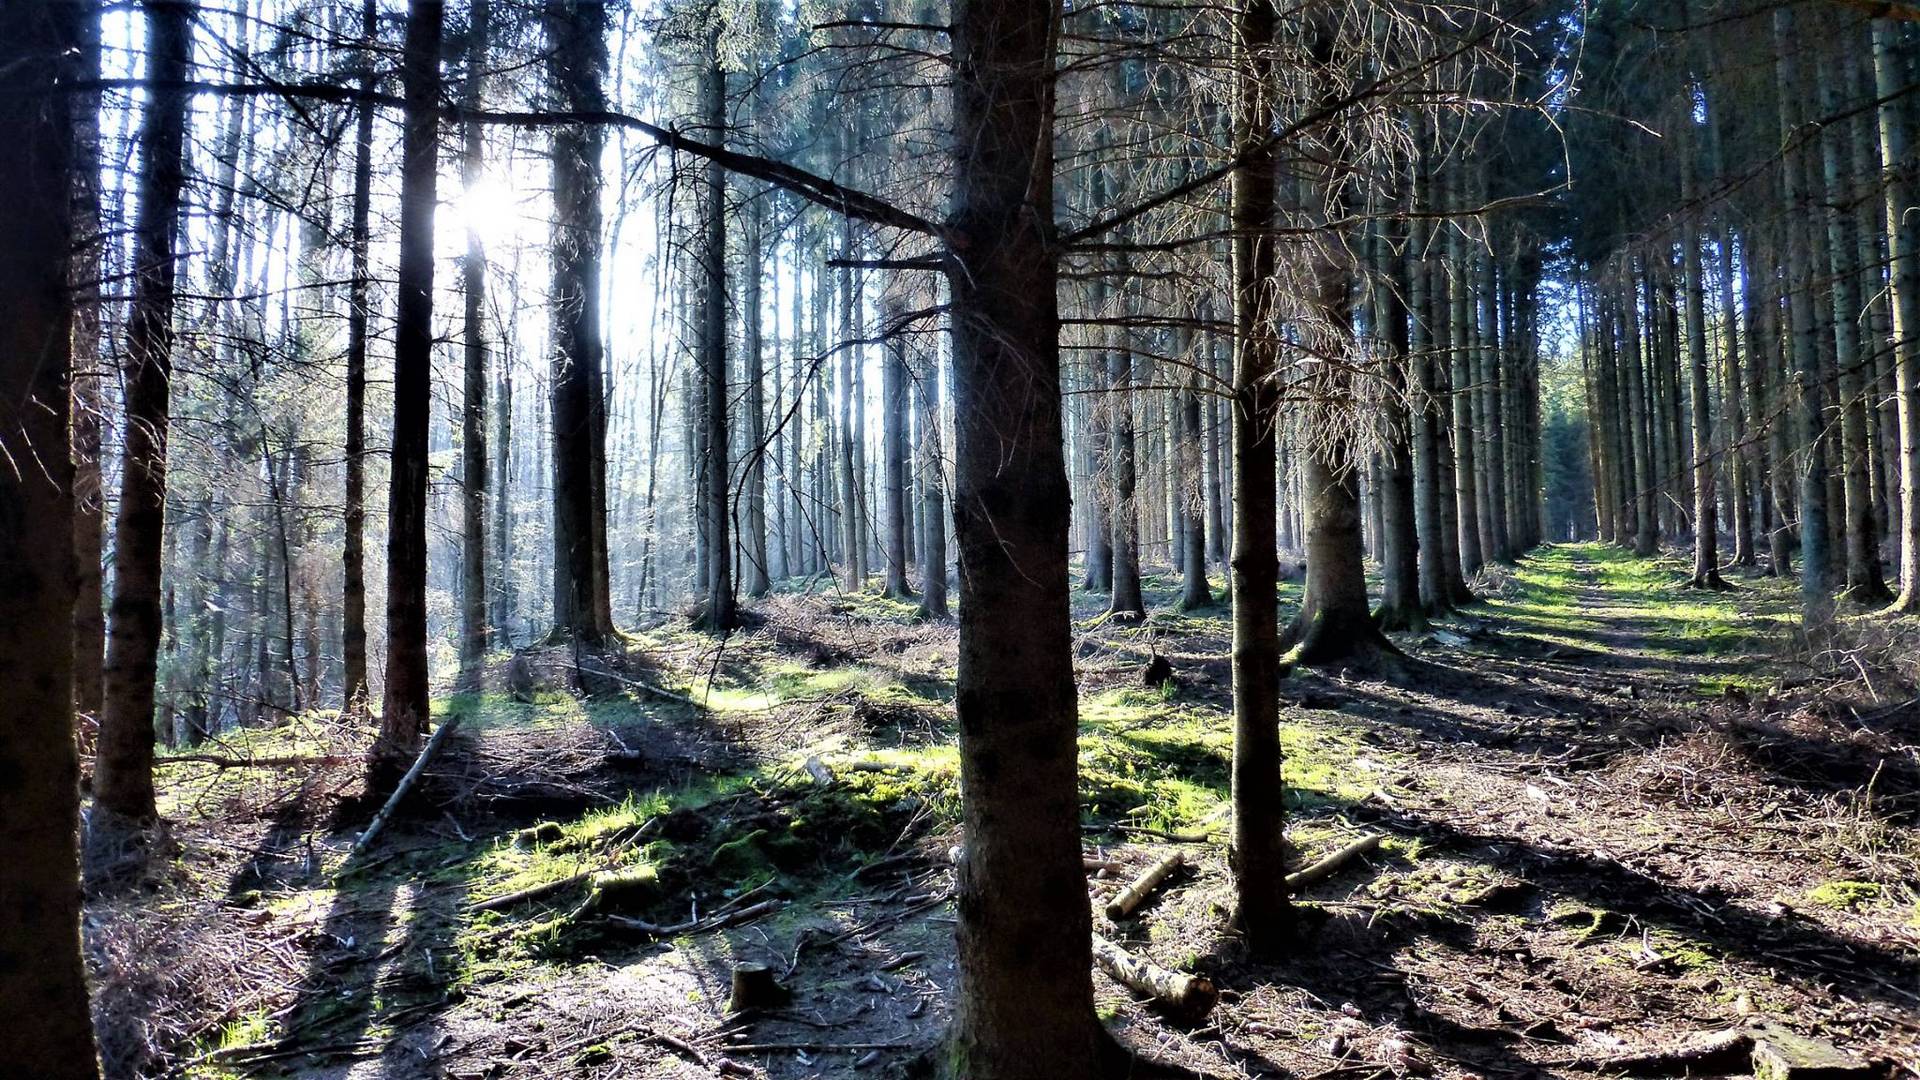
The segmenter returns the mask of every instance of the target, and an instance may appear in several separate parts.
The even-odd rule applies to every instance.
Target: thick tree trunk
[[[487,564],[487,428],[488,352],[484,332],[486,289],[486,255],[476,223],[469,223],[462,269],[463,314],[462,479],[461,618],[459,653],[462,679],[470,685],[477,679],[488,644],[486,572]],[[468,108],[481,108],[490,32],[488,0],[472,0],[463,98]],[[469,189],[480,181],[484,164],[481,126],[473,120],[463,124],[462,177]]]
[[[437,200],[439,69],[444,13],[442,0],[410,0],[402,63],[404,110],[400,234],[394,364],[394,408],[388,524],[385,688],[379,733],[370,755],[370,788],[383,794],[401,777],[421,748],[429,720],[426,517],[433,344],[434,218]]]
[[[1895,342],[1894,365],[1896,409],[1898,414],[1900,533],[1897,539],[1900,593],[1894,607],[1902,612],[1920,612],[1920,220],[1913,211],[1917,199],[1911,174],[1897,164],[1910,160],[1913,151],[1909,121],[1896,97],[1908,81],[1910,65],[1904,71],[1899,26],[1883,18],[1873,23],[1875,86],[1882,103],[1878,110],[1878,126],[1885,177],[1885,195],[1890,265],[1892,335]]]
[[[31,469],[0,468],[0,563],[7,584],[0,591],[0,679],[7,688],[7,719],[0,732],[0,854],[7,868],[0,881],[0,1014],[9,1018],[1,1042],[9,1071],[41,1080],[95,1080],[98,1075],[79,931],[81,895],[77,844],[78,768],[73,731],[73,634],[60,632],[72,624],[76,592],[74,515],[68,420],[71,351],[75,134],[69,117],[88,100],[53,88],[87,76],[78,57],[88,8],[55,0],[11,0],[0,7],[0,144],[8,149],[0,164],[0,295],[7,297],[7,317],[0,321],[0,461],[39,463]],[[183,47],[149,53],[149,61],[183,73],[190,12],[184,5],[176,15],[148,11]],[[183,95],[160,94],[153,105],[185,104]]]
[[[601,594],[608,580],[602,543],[605,507],[599,460],[603,351],[599,309],[601,262],[601,126],[588,124],[555,128],[551,151],[554,197],[551,373],[554,593],[555,632],[585,645],[602,645],[612,635]],[[545,11],[551,81],[564,108],[589,112],[604,108],[603,81],[607,65],[604,5],[598,0],[558,0]]]
[[[961,135],[950,224],[954,255],[949,270],[956,429],[954,514],[962,590],[957,692],[966,851],[958,877],[957,952],[959,979],[949,1074],[974,1080],[1091,1080],[1104,1040],[1093,1010],[1090,912],[1081,863],[1068,569],[1070,505],[1062,437],[1056,267],[1053,245],[1052,100],[1056,6],[1046,0],[973,0],[953,12],[953,129]]]
[[[160,0],[147,7],[147,78],[160,85],[150,93],[140,135],[139,158],[142,163],[134,241],[134,281],[126,343],[125,408],[121,486],[114,533],[114,583],[104,679],[105,695],[95,776],[96,808],[135,820],[151,819],[155,812],[152,769],[157,660],[161,634],[161,585],[178,226],[185,177],[183,143],[189,93],[172,85],[185,81],[191,64],[193,4]]]
[[[1233,127],[1239,165],[1231,177],[1235,342],[1231,413],[1233,532],[1230,568],[1233,634],[1231,671],[1234,720],[1234,751],[1231,772],[1233,826],[1230,860],[1235,879],[1238,924],[1251,955],[1266,961],[1281,959],[1293,936],[1294,924],[1284,882],[1285,810],[1278,719],[1279,643],[1277,599],[1277,449],[1280,393],[1277,380],[1280,342],[1271,288],[1278,262],[1275,240],[1269,235],[1275,223],[1277,156],[1265,136],[1274,123],[1273,81],[1279,16],[1270,0],[1244,0],[1235,15],[1240,48]]]

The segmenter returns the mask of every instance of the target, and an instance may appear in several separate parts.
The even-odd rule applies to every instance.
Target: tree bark
[[[1113,492],[1110,510],[1112,565],[1112,592],[1108,613],[1114,620],[1138,622],[1146,618],[1140,578],[1139,511],[1136,497],[1138,477],[1132,391],[1132,357],[1123,340],[1105,357],[1109,390],[1109,460]]]
[[[1827,459],[1822,437],[1825,388],[1815,328],[1812,268],[1806,236],[1809,227],[1800,218],[1806,209],[1800,150],[1784,158],[1782,190],[1788,213],[1785,287],[1788,291],[1792,327],[1789,352],[1795,391],[1796,432],[1804,458],[1797,468],[1800,476],[1801,591],[1803,628],[1811,634],[1832,620],[1833,607],[1828,540]],[[1792,139],[1798,125],[1796,102],[1801,98],[1794,11],[1784,8],[1774,11],[1773,26],[1782,142]]]
[[[961,134],[951,215],[950,297],[956,429],[954,521],[959,552],[962,611],[956,691],[966,851],[958,876],[957,939],[959,982],[949,1074],[974,1080],[1091,1080],[1104,1039],[1093,1010],[1090,912],[1081,863],[1068,569],[1070,505],[1063,446],[1053,215],[1053,52],[1057,7],[1046,0],[974,0],[953,12],[953,129]]]
[[[1909,613],[1920,611],[1920,223],[1912,210],[1917,201],[1911,173],[1898,164],[1912,160],[1911,123],[1894,97],[1900,93],[1910,75],[1903,68],[1899,25],[1883,18],[1873,23],[1873,53],[1876,91],[1882,102],[1877,112],[1882,164],[1886,171],[1884,187],[1890,258],[1891,307],[1900,476],[1899,594],[1894,609]]]
[[[0,191],[0,295],[7,297],[7,317],[0,321],[0,461],[39,463],[30,469],[0,468],[0,673],[8,694],[7,720],[0,729],[0,856],[7,866],[0,878],[0,973],[0,1014],[9,1017],[1,1043],[9,1069],[37,1080],[95,1080],[99,1077],[80,942],[81,891],[77,843],[78,767],[73,731],[74,635],[58,630],[72,625],[76,593],[73,482],[69,427],[75,168],[87,164],[88,150],[77,147],[71,110],[89,108],[88,99],[53,88],[85,77],[82,22],[96,16],[85,6],[52,0],[11,0],[0,7],[0,146]],[[175,14],[149,8],[149,15],[186,45],[190,12],[183,4]],[[149,53],[149,63],[185,67],[185,47]],[[154,105],[184,104],[184,96],[162,94]]]
[[[701,251],[703,280],[701,302],[700,367],[704,384],[705,472],[705,514],[708,552],[703,623],[708,632],[724,635],[734,630],[738,619],[733,587],[729,500],[730,442],[726,320],[726,175],[718,164],[707,163],[703,178]],[[719,62],[717,36],[701,79],[700,93],[703,118],[714,138],[723,138],[725,129],[726,76]]]
[[[947,597],[947,551],[946,536],[948,516],[945,501],[945,470],[940,399],[940,364],[936,356],[928,355],[916,380],[920,422],[920,437],[918,441],[919,495],[922,505],[919,551],[922,573],[922,600],[919,613],[925,618],[943,620],[951,618]]]
[[[1707,346],[1704,264],[1701,250],[1702,230],[1692,210],[1697,194],[1694,154],[1693,86],[1690,82],[1681,104],[1686,114],[1678,118],[1682,205],[1689,208],[1682,216],[1684,232],[1681,241],[1685,282],[1685,330],[1689,375],[1689,407],[1692,424],[1694,512],[1694,554],[1691,586],[1722,591],[1728,587],[1720,575],[1718,550],[1719,528]]]
[[[885,595],[898,600],[912,599],[913,595],[907,581],[909,509],[909,495],[907,451],[907,405],[908,383],[905,339],[896,333],[884,346],[882,380],[882,457],[884,498],[882,528],[886,570]],[[903,305],[896,296],[883,298],[884,325],[893,327],[903,313]]]
[[[1274,229],[1277,155],[1264,136],[1276,120],[1273,83],[1279,16],[1270,0],[1244,0],[1235,13],[1239,47],[1233,126],[1238,165],[1231,176],[1235,342],[1231,417],[1233,537],[1230,567],[1233,635],[1231,672],[1234,720],[1234,747],[1231,775],[1233,826],[1230,860],[1235,879],[1238,924],[1250,953],[1263,961],[1279,960],[1292,938],[1294,924],[1284,885],[1284,803],[1278,717],[1279,645],[1277,598],[1277,475],[1279,327],[1275,325],[1273,282],[1278,264]]]
[[[484,329],[486,290],[486,255],[477,224],[469,222],[462,268],[463,315],[462,478],[461,619],[459,654],[463,681],[474,684],[489,642],[487,581],[487,495],[488,479],[487,430],[488,352]],[[469,109],[481,108],[490,36],[490,0],[472,0],[463,98]],[[462,179],[470,190],[480,182],[485,164],[481,126],[471,119],[463,124]]]
[[[365,101],[356,108],[354,165],[350,231],[351,265],[348,299],[344,465],[342,636],[343,662],[343,708],[349,716],[364,716],[368,703],[368,680],[365,579],[364,572],[365,486],[365,406],[369,320],[371,315],[370,222],[374,107]],[[378,84],[374,69],[374,49],[378,33],[377,0],[364,0],[361,13],[360,90],[371,95]]]
[[[404,100],[400,234],[394,365],[394,410],[388,523],[385,688],[381,721],[370,759],[370,790],[384,793],[399,779],[421,748],[429,720],[426,517],[432,366],[434,259],[434,217],[437,201],[439,65],[444,17],[442,0],[410,0],[402,62]]]
[[[749,200],[744,241],[742,294],[745,328],[743,345],[746,387],[746,460],[744,502],[742,587],[748,596],[758,598],[771,591],[768,542],[766,464],[770,451],[766,430],[765,369],[762,312],[762,277],[764,272],[762,241],[765,193]]]
[[[611,601],[601,596],[608,580],[603,545],[605,506],[598,447],[602,413],[603,347],[599,310],[602,230],[600,160],[604,135],[600,125],[582,124],[555,128],[552,138],[552,185],[555,199],[552,296],[553,320],[550,372],[556,633],[584,645],[597,646],[607,642],[614,628],[602,618]],[[600,0],[551,0],[545,11],[550,77],[564,109],[591,112],[604,108],[603,81],[608,61],[604,37],[605,9]]]
[[[150,93],[139,139],[140,179],[134,241],[134,284],[127,332],[122,477],[114,534],[114,583],[104,679],[105,694],[95,778],[96,808],[136,821],[155,816],[152,770],[157,662],[161,631],[161,583],[178,227],[185,175],[183,141],[190,94],[182,88],[191,64],[193,4],[182,0],[155,0],[147,6],[147,77],[158,85]]]
[[[73,678],[74,704],[83,757],[93,754],[103,702],[103,668],[106,637],[102,569],[105,503],[100,455],[102,448],[102,289],[105,246],[101,232],[99,93],[87,92],[74,97],[71,109],[74,146],[72,168],[76,198],[71,226],[74,243],[74,306],[72,329],[71,457],[73,466],[73,515],[77,591],[73,611]],[[77,20],[76,71],[82,79],[100,78],[101,32],[99,16],[90,13]]]

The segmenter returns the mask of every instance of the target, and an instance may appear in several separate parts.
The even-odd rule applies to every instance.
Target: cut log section
[[[761,964],[740,964],[732,970],[731,993],[728,1012],[739,1012],[751,1009],[777,1008],[784,1005],[790,1000],[791,992],[778,983],[771,968]]]
[[[1218,992],[1211,980],[1203,976],[1185,974],[1162,967],[1128,952],[1096,933],[1092,940],[1094,957],[1099,967],[1123,986],[1148,997],[1184,1020],[1195,1021],[1205,1017],[1218,1001]]]
[[[1115,921],[1128,916],[1140,906],[1173,872],[1184,864],[1184,854],[1177,850],[1164,857],[1135,879],[1106,905],[1105,912],[1108,919]]]
[[[1341,848],[1297,872],[1287,875],[1285,882],[1288,892],[1295,892],[1329,877],[1356,859],[1378,849],[1383,839],[1377,834],[1364,837]]]

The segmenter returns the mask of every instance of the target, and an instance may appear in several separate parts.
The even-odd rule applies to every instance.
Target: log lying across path
[[[1097,934],[1092,939],[1094,958],[1099,967],[1121,984],[1156,1001],[1185,1020],[1197,1020],[1207,1015],[1218,1001],[1218,992],[1211,980],[1203,976],[1185,974],[1167,969],[1129,953]]]

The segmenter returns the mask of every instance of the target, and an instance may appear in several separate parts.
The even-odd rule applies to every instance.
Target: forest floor
[[[1173,613],[1173,579],[1148,582],[1156,613],[1141,629],[1101,623],[1101,597],[1077,598],[1083,802],[1091,877],[1097,931],[1164,966],[1210,975],[1223,1000],[1204,1022],[1178,1022],[1098,974],[1101,1017],[1142,1055],[1210,1075],[1352,1080],[1586,1075],[1752,1024],[1819,1038],[1894,1070],[1920,1068],[1920,699],[1869,677],[1846,699],[1788,659],[1788,587],[1744,576],[1728,594],[1686,590],[1684,567],[1592,545],[1547,547],[1483,582],[1486,599],[1430,633],[1399,638],[1410,658],[1393,676],[1301,671],[1282,688],[1292,841],[1304,862],[1369,833],[1383,846],[1300,896],[1299,957],[1269,968],[1244,962],[1223,917],[1232,896],[1223,852],[1231,732],[1226,608]],[[952,627],[913,622],[910,606],[870,597],[779,595],[722,650],[675,620],[638,632],[608,695],[463,693],[440,704],[463,722],[408,814],[357,860],[346,853],[370,811],[357,797],[356,736],[320,717],[193,751],[203,757],[302,756],[294,769],[172,758],[161,769],[179,857],[143,891],[90,905],[108,1056],[128,1067],[204,1078],[882,1076],[903,1073],[941,1038],[954,985],[950,849],[958,841]],[[1099,913],[1126,879],[1178,846],[1190,866],[1119,926]],[[783,1007],[729,1014],[729,974],[736,964],[765,964],[793,996]],[[1745,1054],[1638,1064],[1643,1072],[1746,1075]],[[486,911],[475,905],[592,870],[604,876]],[[1150,690],[1139,673],[1154,652],[1171,660],[1178,686]],[[571,658],[548,654],[537,668],[556,681]],[[695,709],[638,683],[697,699]]]

